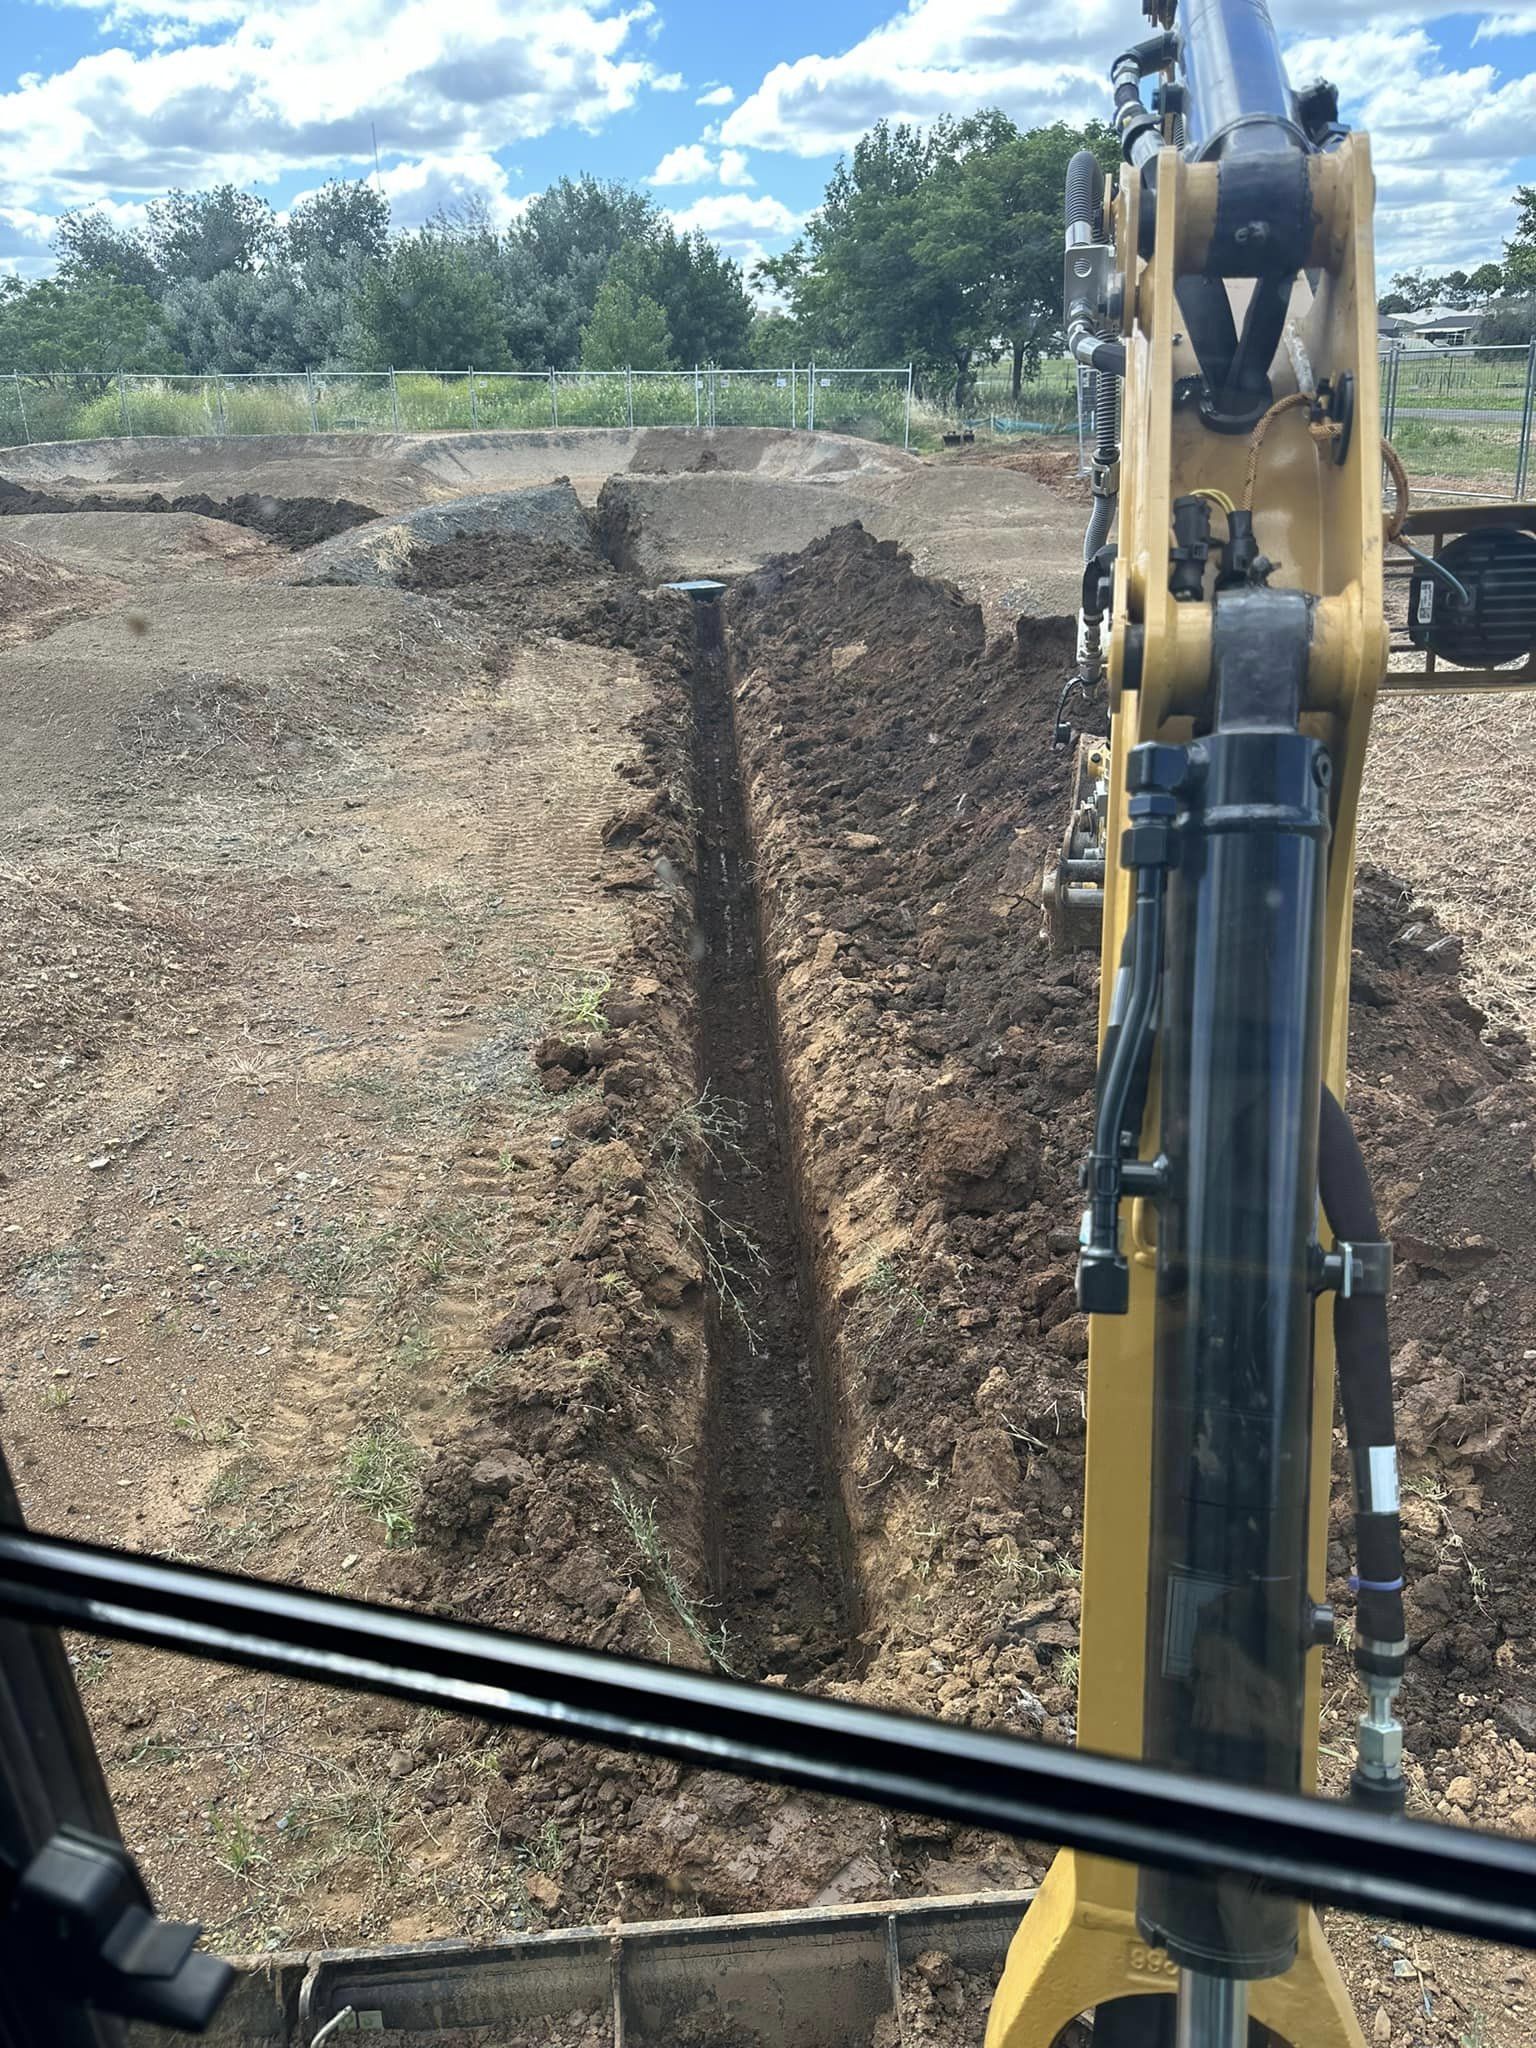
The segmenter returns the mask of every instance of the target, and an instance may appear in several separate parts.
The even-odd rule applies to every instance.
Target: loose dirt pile
[[[0,647],[41,635],[66,619],[98,607],[118,594],[115,586],[98,577],[87,576],[53,561],[37,550],[11,542],[0,542]]]
[[[379,517],[372,508],[343,499],[280,498],[250,493],[217,501],[201,492],[168,499],[158,492],[140,494],[113,492],[64,493],[31,489],[0,476],[0,516],[97,511],[171,512],[196,514],[251,528],[293,550],[303,549]]]

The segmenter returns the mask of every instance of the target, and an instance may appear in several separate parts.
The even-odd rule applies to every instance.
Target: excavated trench
[[[793,1171],[771,997],[761,959],[760,914],[744,810],[723,617],[718,601],[696,603],[692,759],[698,815],[696,886],[699,1091],[710,1133],[701,1191],[708,1242],[705,1538],[726,1660],[742,1675],[809,1681],[842,1659],[857,1625],[848,1536],[833,1459],[839,1438]]]

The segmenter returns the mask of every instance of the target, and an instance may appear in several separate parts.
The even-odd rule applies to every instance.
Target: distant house
[[[1456,309],[1439,307],[1412,314],[1378,315],[1378,332],[1383,339],[1396,340],[1400,345],[1425,344],[1449,347],[1467,345],[1483,309]]]

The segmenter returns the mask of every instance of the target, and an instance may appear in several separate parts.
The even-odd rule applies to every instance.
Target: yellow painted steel
[[[1342,466],[1310,430],[1305,406],[1275,417],[1263,441],[1253,503],[1258,544],[1278,565],[1272,585],[1312,591],[1318,603],[1303,725],[1332,749],[1335,805],[1327,902],[1324,1043],[1326,1084],[1343,1100],[1356,816],[1369,719],[1386,660],[1372,216],[1374,189],[1366,138],[1347,139],[1312,185],[1320,222],[1314,252],[1326,261],[1313,286],[1299,279],[1273,379],[1278,396],[1347,371],[1355,379],[1354,431]],[[1100,1037],[1129,914],[1130,877],[1117,860],[1126,806],[1124,763],[1131,746],[1154,738],[1186,740],[1209,695],[1210,607],[1173,602],[1168,590],[1172,500],[1196,489],[1218,489],[1241,504],[1251,443],[1207,431],[1193,408],[1175,406],[1177,380],[1196,373],[1174,300],[1175,264],[1131,262],[1124,323],[1127,350],[1117,562],[1109,668],[1112,726]],[[1153,1278],[1149,1215],[1128,1218],[1132,1289],[1128,1316],[1093,1318],[1090,1339],[1078,1744],[1118,1757],[1141,1755],[1152,1439]],[[1016,1936],[993,2006],[986,2048],[1049,2048],[1072,2018],[1107,1998],[1173,1990],[1177,1975],[1166,1956],[1142,1943],[1135,1924],[1135,1870],[1101,1858],[1062,1851]],[[1298,1957],[1287,1975],[1250,1985],[1250,2014],[1293,2048],[1363,2048],[1363,2036],[1314,1914],[1301,1911]],[[1210,171],[1164,149],[1157,166],[1155,247],[1188,260],[1211,216]],[[1315,1350],[1310,1523],[1310,1591],[1323,1599],[1334,1389],[1330,1319],[1318,1318]],[[1127,168],[1113,210],[1116,249],[1135,251],[1140,178]],[[1321,1653],[1309,1659],[1304,1788],[1314,1788]],[[1139,675],[1128,661],[1133,627],[1144,635]],[[1155,1085],[1146,1129],[1158,1127]]]

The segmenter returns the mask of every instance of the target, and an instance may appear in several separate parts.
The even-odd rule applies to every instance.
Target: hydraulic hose
[[[1092,239],[1092,227],[1097,206],[1101,174],[1099,163],[1092,151],[1083,148],[1073,155],[1067,167],[1065,196],[1065,216],[1068,229],[1085,225],[1090,232],[1082,239]]]
[[[1164,868],[1150,865],[1137,868],[1133,913],[1117,978],[1102,1051],[1093,1140],[1084,1175],[1088,1204],[1083,1223],[1077,1277],[1078,1306],[1089,1313],[1124,1313],[1129,1296],[1128,1264],[1120,1250],[1119,1207],[1123,1192],[1126,1135],[1137,1131],[1143,1107],[1151,1031],[1162,977]]]
[[[1115,515],[1117,498],[1109,495],[1094,495],[1089,522],[1084,541],[1084,563],[1090,562],[1109,537]]]
[[[1361,1751],[1351,1785],[1354,1797],[1381,1810],[1402,1810],[1401,1731],[1394,1710],[1406,1654],[1404,1576],[1386,1293],[1340,1290],[1335,1295],[1334,1332],[1339,1388],[1355,1481],[1357,1574],[1356,1665],[1370,1700],[1370,1712],[1361,1722]],[[1380,1225],[1364,1159],[1348,1115],[1325,1087],[1320,1108],[1319,1195],[1328,1223],[1339,1244],[1379,1244]]]

